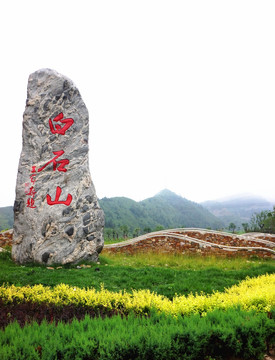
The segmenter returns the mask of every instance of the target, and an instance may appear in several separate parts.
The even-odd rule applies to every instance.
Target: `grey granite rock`
[[[82,260],[97,261],[99,253],[102,249],[104,244],[103,236],[104,214],[99,205],[94,186],[89,172],[88,149],[89,118],[87,109],[78,90],[71,80],[50,69],[41,69],[30,75],[29,79],[26,106],[23,118],[23,145],[18,170],[14,211],[14,230],[12,252],[13,259],[18,263],[35,262],[46,264],[57,264],[76,263]]]

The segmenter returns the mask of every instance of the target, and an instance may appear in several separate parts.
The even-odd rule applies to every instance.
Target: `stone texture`
[[[211,256],[211,255],[229,257],[239,256],[250,257],[270,258],[275,259],[275,237],[270,234],[246,235],[237,235],[216,231],[201,229],[190,229],[171,229],[147,234],[122,242],[106,245],[103,252],[115,253],[119,252],[133,254],[137,252],[146,252],[151,251],[165,253],[196,254]],[[261,239],[264,235],[265,239]]]
[[[0,253],[2,249],[2,248],[6,246],[12,246],[13,230],[11,229],[9,230],[5,230],[7,231],[0,232]]]
[[[104,214],[99,205],[94,186],[89,172],[88,149],[89,118],[87,109],[78,90],[71,80],[50,69],[42,69],[30,75],[29,79],[26,106],[23,118],[23,145],[18,170],[14,211],[14,230],[12,252],[13,259],[18,263],[33,262],[48,264],[55,264],[76,263],[82,260],[97,261],[99,253],[102,249],[104,244],[103,236]]]

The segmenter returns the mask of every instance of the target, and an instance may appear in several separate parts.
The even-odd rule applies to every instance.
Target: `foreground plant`
[[[16,322],[7,326],[4,331],[0,331],[0,360],[29,359],[65,359],[126,360],[131,359],[154,360],[172,360],[176,359],[193,360],[236,358],[250,360],[263,359],[263,356],[274,343],[275,323],[264,314],[253,311],[245,312],[238,309],[231,309],[226,311],[216,310],[202,317],[198,314],[194,314],[187,317],[176,317],[153,313],[148,317],[130,315],[126,317],[115,316],[111,318],[86,318],[79,322],[75,320],[68,324],[60,323],[56,324],[43,322],[40,326],[36,323],[29,324],[21,328]]]
[[[83,289],[62,284],[56,286],[52,289],[41,285],[17,287],[13,285],[0,287],[0,297],[4,303],[19,303],[30,302],[38,304],[46,303],[61,306],[65,305],[88,306],[94,309],[106,309],[106,311],[114,310],[120,313],[127,314],[131,312],[138,314],[147,314],[153,311],[174,315],[188,315],[194,313],[204,314],[215,309],[220,309],[224,310],[233,307],[239,307],[244,310],[254,310],[258,312],[270,312],[271,308],[275,306],[275,274],[265,275],[254,278],[248,278],[237,285],[231,287],[223,292],[215,292],[210,295],[199,294],[184,296],[176,296],[171,300],[161,295],[158,295],[147,290],[133,290],[131,293],[123,291],[117,292],[110,292],[102,287],[100,291],[93,289]]]

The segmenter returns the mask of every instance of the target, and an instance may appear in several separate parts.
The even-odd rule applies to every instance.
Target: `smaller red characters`
[[[35,179],[35,175],[31,175],[30,178],[31,183],[34,184],[36,180]]]
[[[70,194],[68,194],[66,201],[59,201],[59,200],[61,193],[62,189],[58,186],[57,185],[56,192],[55,200],[53,202],[49,194],[46,195],[48,205],[52,205],[63,204],[67,206],[69,206],[72,200],[72,195]]]
[[[34,206],[34,198],[28,198],[27,201],[27,207],[32,208],[36,208],[36,206]]]
[[[34,197],[34,196],[36,193],[36,192],[33,186],[29,188],[28,191],[25,191],[26,195],[28,195]]]
[[[49,119],[49,123],[50,129],[52,134],[56,134],[65,135],[66,131],[73,125],[74,121],[72,118],[63,119],[63,113],[58,114],[53,120],[54,122],[58,122],[59,120],[62,124],[66,124],[62,127],[58,124],[55,124],[55,128],[51,119]]]
[[[33,209],[36,208],[34,199],[36,192],[34,186],[34,184],[36,180],[35,178],[36,174],[36,166],[32,166],[30,177],[30,179],[31,185],[28,181],[28,183],[25,183],[25,194],[28,196],[30,196],[27,200],[26,206]]]

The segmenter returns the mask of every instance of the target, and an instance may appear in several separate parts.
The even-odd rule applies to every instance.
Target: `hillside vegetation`
[[[9,207],[1,207],[0,210],[0,231],[7,229],[9,229],[13,227],[13,207],[11,206],[7,206]]]
[[[101,206],[105,213],[105,229],[114,229],[131,232],[135,232],[136,237],[141,232],[149,232],[159,228],[159,227],[166,228],[189,227],[208,228],[215,229],[224,228],[223,222],[212,214],[202,206],[194,202],[188,200],[168,190],[164,190],[154,196],[139,202],[124,197],[104,198],[99,201]],[[130,235],[125,233],[125,236]]]
[[[199,204],[186,199],[168,190],[164,190],[153,197],[137,202],[131,199],[124,197],[102,198],[99,202],[105,213],[105,235],[107,238],[130,237],[134,237],[151,231],[172,228],[185,227],[210,228],[214,230],[224,229],[229,227],[230,223],[234,223],[236,229],[241,230],[246,223],[248,229],[252,231],[257,231],[254,227],[248,226],[255,213],[260,213],[264,211],[270,211],[273,204],[260,197],[243,196],[232,198],[227,200],[213,201],[207,201]],[[13,228],[13,208],[10,206],[0,208],[0,231],[9,228]]]

